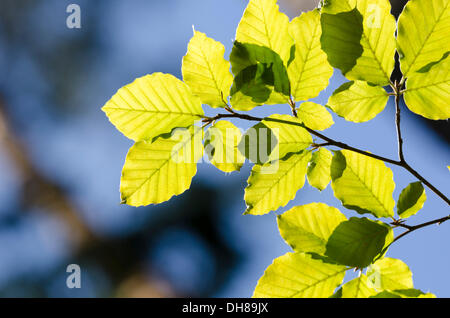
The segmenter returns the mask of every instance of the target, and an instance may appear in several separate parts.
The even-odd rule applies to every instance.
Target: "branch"
[[[400,162],[405,163],[406,163],[404,158],[403,149],[403,141],[401,133],[400,122],[401,117],[400,114],[400,100],[401,92],[400,94],[401,84],[396,81],[395,82],[393,86],[395,94],[396,117],[396,125],[398,144],[398,154]]]
[[[401,118],[400,107],[400,97],[403,93],[402,89],[403,83],[403,79],[399,82],[395,81],[391,86],[394,91],[395,98],[396,114],[396,127],[397,133],[398,147],[399,165],[404,168],[434,192],[448,204],[450,205],[450,200],[427,180],[423,177],[407,163],[404,157],[403,148],[403,141],[401,131],[400,122]]]
[[[298,117],[297,112],[295,108],[295,102],[292,98],[291,96],[289,99],[289,102],[288,102],[291,108],[292,115],[295,117]]]
[[[404,232],[398,236],[394,239],[394,242],[398,240],[402,237],[407,235],[412,232],[419,229],[430,225],[437,224],[439,225],[449,220],[450,220],[450,215],[445,217],[444,217],[427,222],[413,226],[408,225],[399,223],[395,225],[402,227],[407,228],[407,231]]]
[[[317,149],[321,147],[330,146],[331,144],[327,142],[325,143],[319,143],[321,144],[314,143],[311,145],[313,149]]]
[[[219,114],[213,117],[207,117],[203,119],[203,122],[208,123],[225,118],[238,118],[250,121],[262,121],[262,120],[275,122],[302,127],[312,134],[326,141],[328,146],[335,146],[339,148],[350,150],[364,155],[370,157],[390,163],[396,165],[400,165],[400,162],[395,160],[384,157],[353,147],[341,142],[336,141],[316,131],[311,129],[303,124],[298,122],[294,122],[287,120],[278,119],[272,118],[264,118],[256,117],[249,115],[234,112],[230,114]]]
[[[449,205],[450,205],[450,200],[441,192],[415,170],[405,162],[400,165],[409,172],[424,184],[431,190],[436,194]]]
[[[312,134],[326,141],[329,146],[335,146],[339,148],[349,150],[369,157],[402,167],[412,174],[419,180],[427,186],[449,205],[450,205],[450,200],[441,192],[422,176],[404,161],[398,161],[368,152],[337,141],[318,132],[306,126],[302,123],[279,119],[271,118],[262,118],[244,114],[238,113],[230,109],[226,109],[231,113],[227,114],[219,114],[213,117],[204,117],[203,120],[206,124],[225,118],[238,118],[250,121],[262,121],[262,120],[275,122],[302,127]]]

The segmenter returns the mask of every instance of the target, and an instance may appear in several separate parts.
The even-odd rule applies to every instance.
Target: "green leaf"
[[[335,113],[349,121],[356,122],[364,122],[372,119],[384,109],[389,98],[389,96],[385,90],[381,87],[371,85],[363,81],[352,81],[343,84],[331,95],[326,105],[331,108]]]
[[[331,6],[324,6],[321,10],[321,26],[322,30],[321,41],[321,48],[327,55],[327,59],[332,67],[339,68],[345,76],[355,67],[357,60],[363,53],[363,48],[361,42],[363,31],[362,23],[363,19],[358,10],[353,6],[349,7],[346,1],[337,1],[329,2]],[[334,9],[337,5],[341,5],[344,7]]]
[[[261,122],[248,129],[243,135],[238,145],[239,150],[243,156],[253,163],[261,165],[269,161],[270,156],[276,156],[271,154],[277,146],[278,141],[273,131],[262,122]]]
[[[369,298],[404,298],[404,296],[398,293],[396,293],[392,291],[385,290],[383,291],[378,293],[374,295],[369,296]]]
[[[429,63],[440,59],[448,50],[448,36],[450,33],[450,23],[448,22],[450,17],[450,0],[440,0],[436,1],[422,0],[414,0],[407,3],[400,16],[398,22],[398,27],[397,46],[400,57],[401,70],[404,77],[409,77]]]
[[[390,226],[380,221],[373,221],[366,218],[357,218],[353,217],[346,221],[340,223],[333,232],[329,238],[326,247],[326,255],[341,264],[360,268],[364,268],[370,264],[380,255],[385,252],[385,247],[393,241],[393,232]]]
[[[231,90],[231,103],[236,110],[249,110],[256,106],[264,104],[275,104],[284,103],[288,101],[290,94],[290,85],[286,67],[278,54],[269,48],[253,44],[243,43],[235,41],[230,58],[233,73],[236,75]]]
[[[367,298],[376,294],[376,290],[375,290],[373,285],[366,275],[362,274],[357,278],[353,279],[342,286],[342,298]]]
[[[295,51],[294,58],[288,67],[288,72],[291,85],[291,90],[295,101],[307,100],[315,97],[324,89],[328,86],[329,80],[333,73],[333,69],[329,64],[327,60],[327,55],[321,50],[320,37],[322,32],[321,27],[319,9],[308,12],[305,12],[290,22],[289,29],[291,35],[295,42]]]
[[[426,197],[425,190],[421,182],[415,182],[409,184],[406,188],[402,190],[397,203],[397,211],[398,215],[402,218],[407,218],[415,214],[423,207]]]
[[[236,35],[236,40],[242,43],[248,43],[268,47],[279,55],[286,65],[290,55],[290,51],[293,41],[289,34],[288,28],[289,26],[289,19],[285,14],[280,12],[275,0],[250,0],[250,1],[237,28]]]
[[[294,153],[287,156],[284,159],[262,165],[255,165],[248,180],[248,185],[245,191],[244,197],[247,207],[245,214],[262,215],[286,205],[290,200],[294,199],[296,193],[304,184],[307,165],[311,157],[311,152],[306,150],[299,153]]]
[[[295,117],[288,115],[273,114],[263,119],[262,123],[271,130],[278,142],[276,144],[269,157],[270,161],[284,158],[289,153],[295,153],[307,148],[311,145],[313,141],[311,136],[307,130],[299,126],[283,123],[284,122],[296,123],[301,124],[301,122]]]
[[[425,293],[420,290],[414,289],[406,289],[402,290],[395,290],[394,292],[404,296],[406,298],[436,298],[436,296],[434,294],[430,293]]]
[[[435,120],[442,119],[448,119],[450,116],[450,107],[447,105],[450,98],[450,57],[447,57],[431,67],[427,73],[415,73],[411,74],[406,83],[406,90],[404,94],[405,103],[411,111],[424,117]]]
[[[371,264],[367,271],[367,275],[371,281],[374,285],[376,289],[380,290],[387,290],[406,289],[413,288],[412,274],[410,270],[406,264],[400,260],[391,258],[382,258]]]
[[[310,128],[314,130],[324,130],[332,126],[334,122],[331,115],[324,106],[311,102],[305,102],[300,105],[298,111],[298,116],[305,125]]]
[[[361,214],[366,213],[370,213],[377,217],[389,217],[395,215],[393,210],[395,203],[392,196],[395,186],[392,172],[382,161],[348,150],[342,150],[336,152],[333,157],[331,167],[332,187],[335,195],[343,204],[346,207],[354,210]]]
[[[224,59],[225,48],[221,43],[209,38],[203,33],[194,30],[194,35],[189,42],[187,54],[183,57],[182,70],[183,78],[185,82],[191,89],[194,94],[201,98],[202,103],[207,104],[213,107],[224,107],[227,96],[228,97],[233,79],[230,69],[230,63]]]
[[[357,1],[341,0],[328,0],[326,5],[322,9],[321,22],[323,31],[321,39],[322,49],[328,54],[328,60],[332,66],[339,68],[346,77],[351,80],[361,80],[381,85],[387,85],[390,80],[390,76],[394,68],[394,57],[396,45],[394,34],[396,30],[396,20],[390,13],[391,7],[388,0],[361,0]]]
[[[284,115],[274,114],[265,118],[261,122],[247,130],[243,136],[238,146],[239,149],[244,156],[254,163],[260,164],[284,158],[288,153],[295,153],[307,148],[312,144],[312,137],[301,125],[303,124],[296,118],[289,115]]]
[[[272,71],[262,64],[256,64],[251,66],[250,66],[239,73],[234,79],[233,85],[230,92],[231,96],[230,102],[234,109],[244,111],[248,111],[252,109],[256,106],[262,105],[269,100],[272,94],[274,93],[271,87],[267,86],[263,79],[264,75]]]
[[[330,298],[342,298],[342,287],[340,287],[334,294],[329,297]]]
[[[312,203],[310,204],[295,207],[277,217],[278,225],[281,235],[288,244],[297,252],[311,252],[321,254],[325,252],[328,239],[336,227],[347,218],[336,208],[328,206],[323,203]]]
[[[316,188],[321,191],[325,189],[331,180],[331,171],[332,153],[324,148],[320,148],[319,150],[313,153],[312,158],[308,167],[307,174],[307,178],[310,185]]]
[[[181,129],[175,130],[173,134],[168,134],[160,136],[153,142],[138,142],[129,149],[122,172],[120,189],[122,202],[123,203],[133,206],[139,206],[153,204],[157,204],[169,200],[172,196],[181,194],[190,187],[191,181],[196,173],[196,163],[203,156],[202,137],[202,130],[197,127],[191,127],[191,129]]]
[[[245,159],[238,149],[238,144],[242,137],[241,131],[234,125],[230,122],[226,121],[219,121],[208,129],[205,135],[205,151],[208,155],[210,162],[220,170],[224,172],[228,172],[239,171],[243,164]]]
[[[155,73],[136,79],[134,82],[123,87],[104,105],[102,109],[119,131],[129,138],[138,141],[145,140],[149,141],[158,136],[170,132],[173,128],[190,126],[204,115],[200,100],[192,94],[188,86],[170,74]]]
[[[392,291],[386,290],[379,293],[369,297],[372,298],[436,298],[435,294],[429,293],[423,293],[422,291],[415,289],[406,289],[404,290],[396,290]]]
[[[258,298],[322,298],[331,296],[335,288],[341,284],[345,275],[346,267],[334,264],[328,263],[323,259],[303,253],[288,253],[274,260],[272,264],[268,267],[258,282],[254,292],[253,297]]]

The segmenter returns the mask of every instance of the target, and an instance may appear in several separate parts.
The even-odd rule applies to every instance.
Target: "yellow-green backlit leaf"
[[[295,207],[277,217],[279,230],[281,235],[288,244],[297,252],[311,252],[321,254],[325,253],[328,239],[336,227],[347,218],[337,209],[329,206],[323,203],[312,203],[310,204]]]
[[[391,258],[383,258],[378,260],[374,263],[368,268],[367,275],[377,290],[387,290],[408,289],[413,288],[413,283],[412,274],[409,268],[405,263],[400,260]]]
[[[357,0],[344,0],[340,1],[334,0],[324,0],[323,3],[322,9],[322,13],[331,14],[338,14],[343,12],[347,12],[355,8],[357,3]]]
[[[247,207],[245,214],[262,215],[286,205],[290,200],[294,199],[297,191],[303,187],[305,180],[307,165],[311,157],[311,151],[304,150],[300,153],[296,153],[288,155],[284,159],[262,165],[255,165],[248,180],[248,185],[245,191],[244,197]]]
[[[254,292],[253,297],[258,298],[322,298],[331,296],[335,288],[341,284],[345,275],[346,267],[339,265],[328,263],[320,258],[313,258],[311,255],[303,253],[289,253],[277,258],[273,262],[266,270],[258,282]]]
[[[138,206],[161,203],[169,200],[172,196],[181,194],[190,187],[191,181],[197,171],[196,164],[203,154],[202,138],[201,129],[197,127],[192,127],[189,130],[185,129],[176,130],[172,135],[168,134],[158,137],[154,142],[138,142],[129,149],[122,172],[120,189],[122,202],[132,206]]]
[[[370,213],[377,217],[389,217],[394,215],[393,209],[395,204],[393,197],[393,193],[395,186],[392,172],[382,161],[372,158],[347,150],[341,150],[334,154],[331,166],[332,186],[335,195],[343,204],[346,207],[354,210],[361,214],[366,213]]]
[[[402,191],[399,197],[397,204],[397,214],[402,218],[407,218],[417,213],[423,206],[425,201],[426,201],[426,197],[425,190],[421,182],[415,182],[410,184],[404,189]]]
[[[221,107],[225,106],[225,101],[229,94],[233,78],[230,72],[230,63],[224,59],[225,48],[221,43],[209,38],[203,33],[194,30],[194,35],[189,43],[187,53],[183,59],[182,70],[183,78],[186,84],[191,88],[192,92],[200,98],[203,104],[207,104],[213,107]]]
[[[324,130],[332,126],[334,122],[331,115],[324,106],[311,102],[305,102],[300,105],[298,111],[297,111],[299,119],[308,127],[314,130]]]
[[[136,79],[134,82],[123,87],[104,105],[102,109],[119,131],[129,138],[138,141],[145,140],[149,141],[158,136],[170,132],[173,128],[190,126],[204,115],[200,100],[192,94],[188,86],[178,79],[170,74],[155,73]]]
[[[398,21],[398,30],[397,45],[400,57],[400,63],[402,72],[405,77],[409,77],[426,65],[431,62],[439,60],[449,50],[448,39],[450,32],[450,0],[412,0],[407,3],[402,12]]]
[[[276,0],[250,0],[236,31],[236,40],[242,43],[248,43],[268,47],[279,55],[286,65],[290,56],[290,51],[293,41],[289,34],[288,28],[289,26],[289,19],[285,14],[280,12]]]
[[[205,150],[209,157],[211,163],[223,172],[228,172],[239,171],[245,160],[245,158],[238,149],[238,144],[242,136],[241,131],[234,125],[230,122],[226,121],[219,121],[208,129],[205,135]]]
[[[327,55],[322,51],[320,41],[321,31],[320,14],[318,9],[309,12],[305,12],[290,22],[289,29],[291,35],[295,42],[295,57],[288,67],[288,72],[291,85],[291,93],[296,101],[308,100],[317,96],[321,91],[327,87],[329,80],[333,73],[333,69],[327,60]]]
[[[307,178],[310,185],[316,188],[321,191],[325,189],[331,180],[331,171],[332,153],[324,148],[320,148],[319,150],[313,153],[312,158],[308,167],[307,174]]]
[[[429,119],[438,120],[444,120],[450,118],[450,108],[449,104],[450,96],[450,58],[448,56],[441,61],[433,65],[428,72],[422,73],[418,72],[411,74],[406,83],[406,91],[404,95],[405,102],[408,108],[413,112]]]
[[[353,279],[342,286],[342,298],[367,298],[376,294],[377,293],[373,285],[366,275],[362,274],[357,278]]]
[[[340,69],[349,80],[361,80],[384,86],[389,83],[391,74],[394,68],[394,56],[396,45],[394,33],[396,28],[395,18],[390,14],[391,7],[388,0],[327,0],[322,10],[321,20],[323,32],[321,37],[322,49],[327,53],[330,64]]]
[[[382,87],[370,85],[366,82],[360,81],[352,81],[342,84],[330,97],[327,104],[335,113],[349,121],[356,122],[364,122],[372,119],[384,109],[389,98],[388,94]]]
[[[275,114],[263,119],[262,123],[270,129],[278,141],[271,153],[268,160],[275,160],[284,158],[285,154],[298,152],[310,146],[313,141],[311,136],[307,130],[301,127],[284,123],[282,121],[292,122],[300,124],[301,122],[296,118],[289,115],[283,115]]]

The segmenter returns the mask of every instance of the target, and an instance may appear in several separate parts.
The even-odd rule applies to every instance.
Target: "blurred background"
[[[0,297],[49,297],[250,297],[258,279],[272,260],[290,250],[279,235],[276,223],[276,213],[260,216],[241,215],[245,209],[243,194],[251,167],[247,163],[240,172],[227,175],[202,162],[190,190],[164,204],[137,209],[119,204],[119,186],[121,170],[128,148],[133,144],[111,125],[100,109],[116,90],[138,77],[154,72],[171,73],[181,79],[181,61],[192,33],[192,26],[224,44],[229,54],[237,25],[247,4],[247,0],[169,0],[165,1],[143,0],[1,0],[0,8]],[[391,247],[387,256],[403,259],[413,271],[416,288],[450,298],[450,222],[437,226],[428,227],[405,237]],[[446,195],[449,190],[449,126],[447,122],[428,122],[403,108],[402,128],[404,133],[406,159]],[[396,159],[396,141],[392,99],[384,111],[371,122],[355,125],[334,116],[336,124],[325,133],[335,139]],[[339,208],[349,217],[357,214],[342,207],[329,187],[321,193],[306,184],[294,200],[278,214],[295,205],[321,201]],[[448,206],[426,188],[428,198],[424,209],[408,221],[413,224],[448,215]],[[279,0],[281,9],[292,18],[317,5],[317,0]],[[66,28],[66,8],[72,2],[81,6],[81,29]],[[66,288],[66,267],[73,263],[81,266],[81,289]],[[395,200],[406,184],[416,180],[403,170],[392,167],[396,180]],[[336,70],[329,87],[314,101],[324,104],[333,90],[346,80]],[[259,107],[253,114],[261,116],[273,113],[290,113],[287,105]],[[394,3],[393,14],[399,14],[405,1],[390,1]],[[234,122],[245,130],[250,124],[243,122]]]

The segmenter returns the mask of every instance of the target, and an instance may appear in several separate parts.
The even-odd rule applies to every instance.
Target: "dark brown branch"
[[[321,144],[313,143],[311,146],[315,149],[317,149],[321,147],[330,146],[331,144],[327,142],[323,143],[319,143]]]
[[[291,108],[292,115],[295,117],[298,117],[297,112],[295,108],[295,101],[291,98],[293,97],[290,97],[288,102]]]
[[[430,221],[420,224],[413,226],[408,225],[404,224],[398,224],[398,226],[406,228],[408,230],[397,236],[394,240],[394,242],[407,235],[414,231],[419,229],[430,225],[437,224],[439,225],[449,220],[450,220],[450,215],[445,217],[444,217]]]
[[[404,161],[399,160],[399,161],[371,153],[334,140],[306,126],[302,123],[273,118],[262,118],[236,112],[232,110],[230,114],[219,114],[213,117],[205,117],[202,122],[208,123],[225,118],[238,118],[251,121],[260,121],[264,120],[302,127],[303,128],[313,135],[322,139],[327,142],[331,146],[335,146],[339,148],[348,150],[382,161],[402,167],[413,175],[448,204],[450,205],[450,200],[427,180]]]
[[[441,192],[415,170],[406,162],[403,151],[403,140],[401,132],[400,119],[401,121],[400,102],[400,98],[403,93],[402,89],[403,83],[403,79],[399,82],[395,81],[391,86],[394,91],[395,96],[396,118],[395,123],[396,121],[396,129],[397,133],[398,147],[399,165],[405,169],[418,179],[448,204],[450,205],[450,200]]]
[[[353,147],[341,142],[336,141],[314,130],[313,130],[301,123],[292,121],[273,118],[265,118],[255,117],[250,115],[237,113],[236,112],[229,114],[219,114],[213,117],[208,117],[203,119],[204,122],[211,122],[225,118],[238,118],[251,121],[262,121],[262,120],[275,122],[302,127],[312,134],[326,141],[329,146],[335,146],[344,149],[353,151],[364,155],[370,157],[390,163],[396,165],[400,165],[400,162],[392,159],[387,158]]]
[[[403,149],[403,141],[401,133],[400,122],[401,118],[400,113],[400,98],[401,94],[400,91],[401,85],[396,81],[393,86],[395,93],[396,118],[396,126],[398,145],[398,151],[399,161],[403,163],[406,163],[404,158]]]
[[[450,200],[441,192],[415,170],[405,162],[401,165],[401,166],[409,172],[424,184],[431,190],[447,203],[449,206],[450,204]]]

